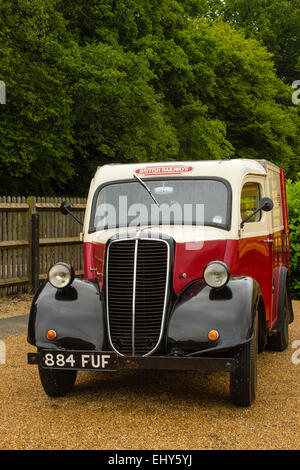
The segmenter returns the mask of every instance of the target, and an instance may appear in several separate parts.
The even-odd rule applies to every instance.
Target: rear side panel
[[[284,263],[287,269],[289,270],[289,231],[288,210],[287,198],[286,189],[286,178],[285,173],[283,169],[281,169],[281,182],[282,204],[283,218],[284,228],[283,233],[282,233],[284,241],[283,247],[284,251]]]
[[[284,272],[289,270],[289,236],[288,217],[286,191],[285,178],[284,170],[270,166],[268,169],[268,177],[269,193],[274,203],[274,207],[271,213],[271,236],[273,243],[271,248],[272,256],[273,282],[274,293],[273,294],[273,303],[271,317],[270,327],[274,327],[277,321],[278,313],[278,302],[282,281],[282,276]]]
[[[271,321],[272,311],[272,280],[273,276],[272,267],[272,252],[268,238],[270,237],[267,236],[243,238],[238,242],[238,255],[232,264],[232,275],[234,276],[243,274],[249,276],[257,281],[261,290],[265,306],[267,325]]]

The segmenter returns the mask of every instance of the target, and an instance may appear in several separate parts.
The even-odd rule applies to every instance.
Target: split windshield
[[[145,178],[144,180],[158,204],[157,205],[145,187],[138,181],[128,181],[105,184],[99,187],[95,194],[93,204],[90,231],[98,231],[110,228],[158,225],[209,225],[228,230],[230,226],[230,209],[231,198],[230,185],[224,180],[206,179],[151,179]]]

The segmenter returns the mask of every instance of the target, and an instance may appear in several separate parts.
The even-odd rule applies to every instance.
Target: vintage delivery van
[[[289,291],[289,230],[284,170],[265,160],[236,159],[225,161],[200,161],[144,164],[106,165],[98,168],[90,186],[82,234],[84,244],[85,274],[83,279],[77,279],[73,268],[65,259],[50,268],[48,281],[36,294],[31,309],[28,328],[28,342],[37,347],[37,353],[28,353],[28,362],[39,366],[40,378],[45,391],[49,396],[61,396],[72,390],[78,370],[115,371],[121,368],[227,371],[230,375],[230,395],[233,403],[240,406],[249,406],[255,398],[257,383],[257,353],[267,347],[280,352],[288,346],[288,325],[294,319]],[[62,203],[62,213],[73,215],[69,203]]]

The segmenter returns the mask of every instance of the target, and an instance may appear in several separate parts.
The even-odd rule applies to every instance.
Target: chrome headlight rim
[[[222,261],[216,260],[215,261],[209,262],[204,269],[203,274],[203,278],[206,284],[210,287],[214,289],[221,289],[225,286],[226,286],[229,281],[231,274],[230,270],[227,264]],[[224,272],[226,273],[226,277],[223,283],[220,285],[213,284],[212,282],[207,280],[207,269],[211,268],[214,265],[218,265],[224,268]]]
[[[63,262],[59,262],[55,263],[49,268],[48,273],[48,280],[53,287],[59,290],[63,290],[71,285],[75,277],[75,272],[74,268],[70,264]],[[65,275],[65,281],[60,283],[58,282],[53,282],[55,278],[55,269],[61,269],[62,271]]]

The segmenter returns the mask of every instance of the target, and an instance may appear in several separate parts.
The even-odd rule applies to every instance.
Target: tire
[[[232,403],[238,406],[247,407],[251,405],[255,400],[257,387],[257,365],[258,343],[258,313],[257,311],[254,327],[253,337],[249,342],[242,346],[235,352],[233,357],[237,360],[237,365],[236,370],[230,374],[230,394]]]
[[[288,326],[290,322],[290,301],[288,291],[288,289],[285,289],[285,295],[283,309],[283,325],[281,329],[272,335],[268,339],[268,348],[272,351],[284,351],[288,346],[289,339]]]
[[[45,392],[48,396],[53,397],[58,397],[66,395],[72,388],[76,380],[77,372],[76,370],[66,370],[44,369],[39,366],[39,373],[41,382]]]

